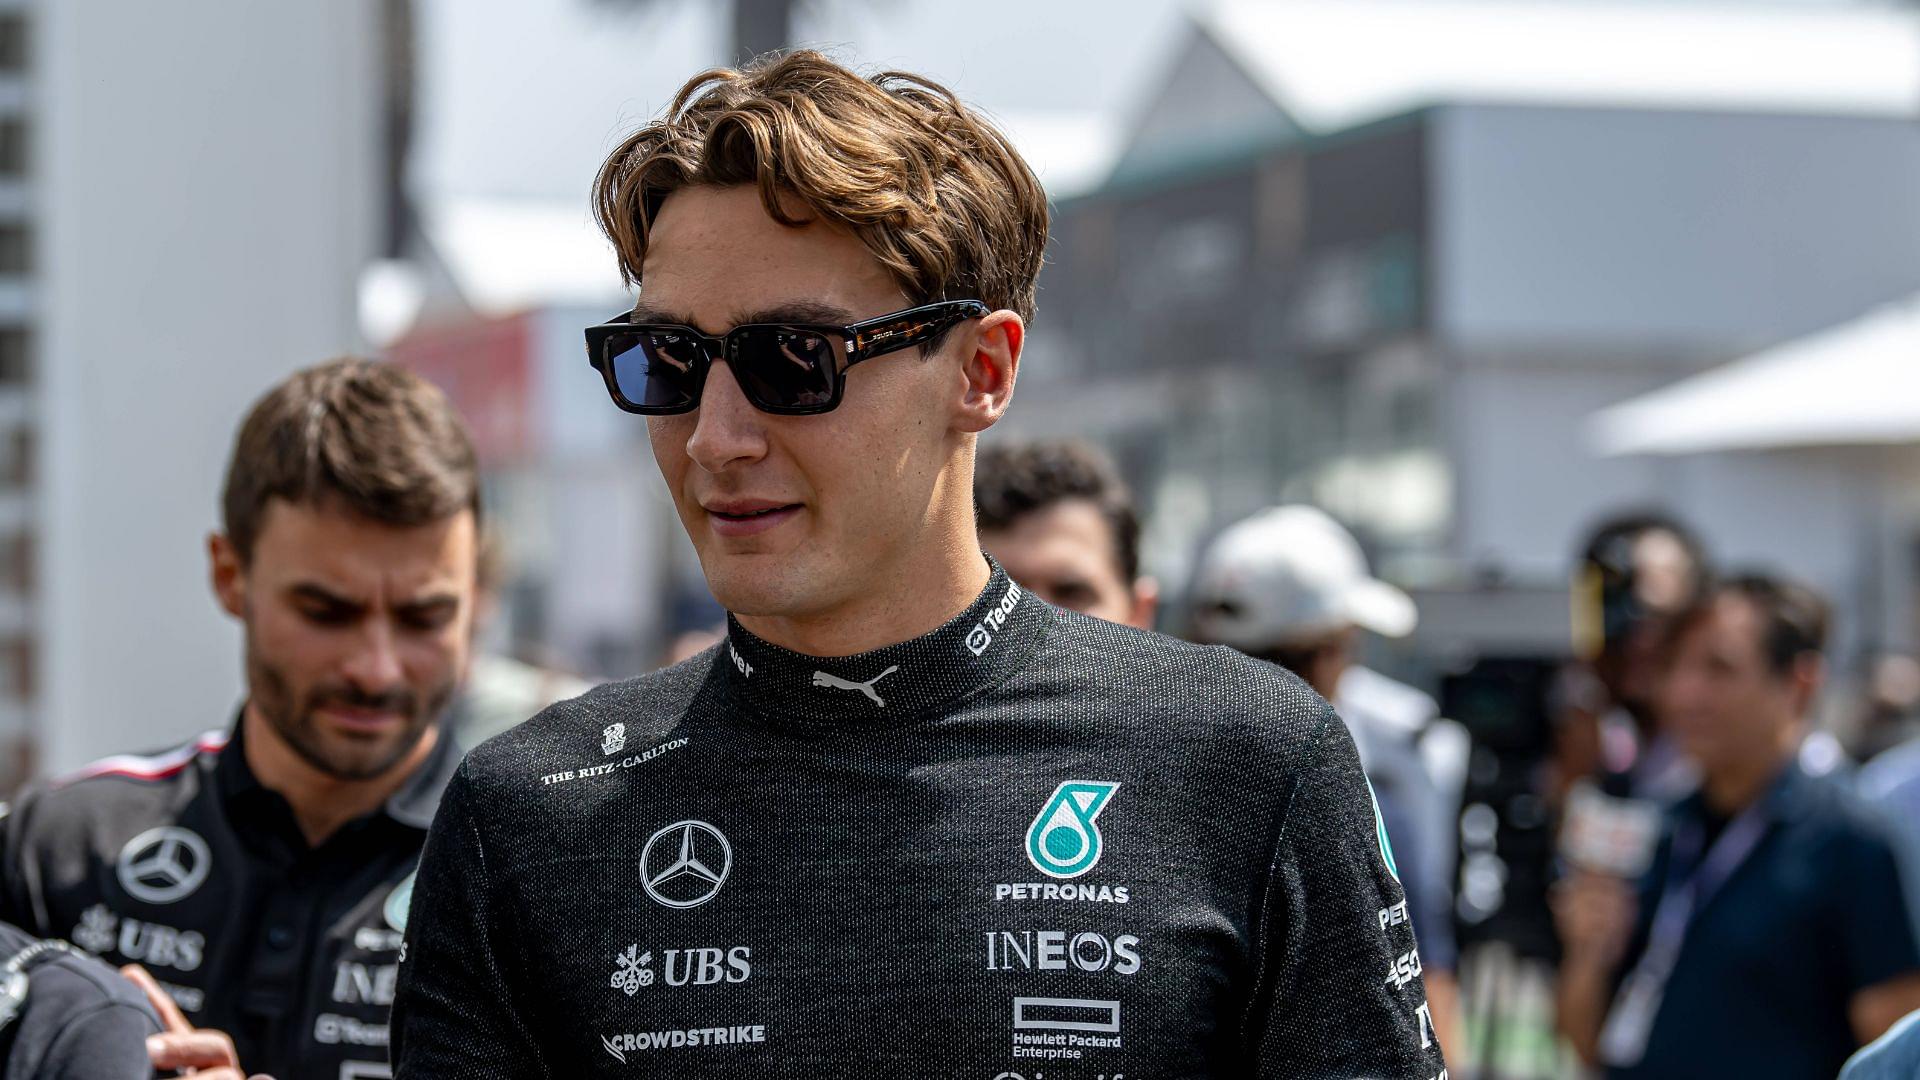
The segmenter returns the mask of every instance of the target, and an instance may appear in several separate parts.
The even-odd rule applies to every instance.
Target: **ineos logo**
[[[705,903],[715,896],[730,873],[732,857],[730,845],[722,833],[712,825],[700,821],[684,820],[662,828],[649,838],[640,859],[641,880],[647,894],[663,905],[674,908],[691,908]]]
[[[117,877],[121,886],[134,898],[153,904],[170,904],[190,896],[206,879],[211,869],[211,852],[205,840],[190,830],[173,826],[162,826],[137,835],[122,849],[117,866]]]

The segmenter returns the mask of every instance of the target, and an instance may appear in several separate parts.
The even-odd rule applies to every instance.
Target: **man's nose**
[[[405,676],[393,630],[385,619],[368,619],[361,641],[348,660],[344,673],[357,688],[368,693],[384,693],[403,685]]]
[[[695,411],[695,429],[687,444],[687,453],[693,462],[709,473],[718,473],[735,464],[759,459],[766,454],[765,416],[747,400],[732,372],[730,362],[715,362],[707,374],[699,408]]]

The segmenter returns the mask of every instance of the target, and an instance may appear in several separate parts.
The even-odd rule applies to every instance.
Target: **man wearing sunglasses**
[[[715,595],[731,612],[726,641],[683,664],[561,704],[473,751],[448,789],[418,875],[393,1023],[397,1077],[741,1076],[1176,1077],[1442,1076],[1403,898],[1349,735],[1331,710],[1294,677],[1225,649],[1202,649],[1053,608],[1029,595],[979,552],[971,496],[975,439],[1009,407],[1047,231],[1044,193],[1008,141],[936,84],[902,73],[866,79],[804,51],[742,71],[707,72],[613,153],[596,183],[597,211],[641,297],[633,312],[587,331],[589,357],[619,408],[645,415],[654,456]]]

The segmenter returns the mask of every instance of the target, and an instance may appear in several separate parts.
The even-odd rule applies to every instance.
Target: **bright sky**
[[[420,0],[420,114],[412,181],[433,234],[470,300],[486,310],[506,310],[564,299],[602,298],[618,292],[613,262],[588,215],[587,194],[593,173],[618,139],[661,111],[684,80],[723,58],[728,10],[724,0]],[[798,37],[864,69],[901,68],[934,77],[999,120],[1056,198],[1092,186],[1105,176],[1125,123],[1153,88],[1188,30],[1181,0],[834,0],[811,0],[802,16]],[[1354,97],[1356,87],[1390,90],[1396,73],[1412,78],[1420,64],[1453,69],[1460,57],[1421,54],[1438,46],[1431,28],[1396,42],[1389,32],[1364,64],[1348,64],[1287,28],[1277,43],[1256,32],[1268,13],[1259,0],[1234,5],[1253,25],[1230,28],[1230,39],[1261,37],[1277,54],[1294,45],[1287,67]],[[1488,0],[1480,5],[1494,29],[1517,30],[1537,0]],[[1834,7],[1854,0],[1690,0],[1704,11],[1745,6]],[[1633,41],[1634,11],[1614,3],[1611,18]],[[1369,4],[1356,0],[1325,11],[1347,22]],[[1625,46],[1612,51],[1624,61],[1643,51]],[[1682,0],[1645,0],[1668,12]],[[1510,25],[1506,10],[1524,14]]]
[[[594,169],[620,136],[658,112],[686,78],[723,57],[726,6],[713,0],[654,0],[629,11],[603,0],[421,0],[422,94],[416,181],[429,196],[529,196],[584,200]],[[1048,146],[1058,147],[1063,163],[1084,155],[1070,140],[1099,140],[1101,132],[1074,132],[1073,116],[1119,118],[1135,103],[1157,65],[1165,63],[1182,22],[1178,0],[970,0],[966,5],[930,0],[815,0],[802,18],[801,37],[867,67],[901,67],[932,76],[1005,123],[1045,176]]]

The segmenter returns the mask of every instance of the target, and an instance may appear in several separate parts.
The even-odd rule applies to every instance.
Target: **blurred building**
[[[209,594],[204,538],[219,523],[218,494],[230,441],[246,406],[283,373],[357,347],[356,279],[379,247],[387,170],[382,3],[372,0],[301,4],[237,4],[205,0],[0,0],[0,743],[37,747],[41,771],[64,769],[106,752],[150,748],[230,722],[242,688],[240,638]]]
[[[0,742],[7,750],[0,772],[22,772],[36,684],[35,555],[38,537],[34,479],[36,435],[32,395],[33,311],[30,282],[34,264],[34,232],[28,178],[34,112],[29,95],[31,13],[21,4],[0,7]]]
[[[1910,657],[1920,653],[1920,296],[1916,294],[1802,338],[1796,338],[1602,410],[1587,424],[1592,446],[1604,454],[1737,460],[1755,457],[1795,469],[1851,496],[1850,513],[1827,524],[1837,533],[1857,541],[1852,579],[1833,583],[1833,594],[1850,613],[1863,647],[1871,653]]]
[[[1103,188],[1061,205],[1012,433],[1071,425],[1114,446],[1150,506],[1152,568],[1176,584],[1205,533],[1264,504],[1303,499],[1325,506],[1363,532],[1386,575],[1414,589],[1424,610],[1419,654],[1560,654],[1567,646],[1566,576],[1577,538],[1597,516],[1625,505],[1669,505],[1730,559],[1775,562],[1841,593],[1864,573],[1859,483],[1779,457],[1602,458],[1583,434],[1589,413],[1756,348],[1831,324],[1920,285],[1920,22],[1898,12],[1719,5],[1463,4],[1392,0],[1287,0],[1201,8]]]

